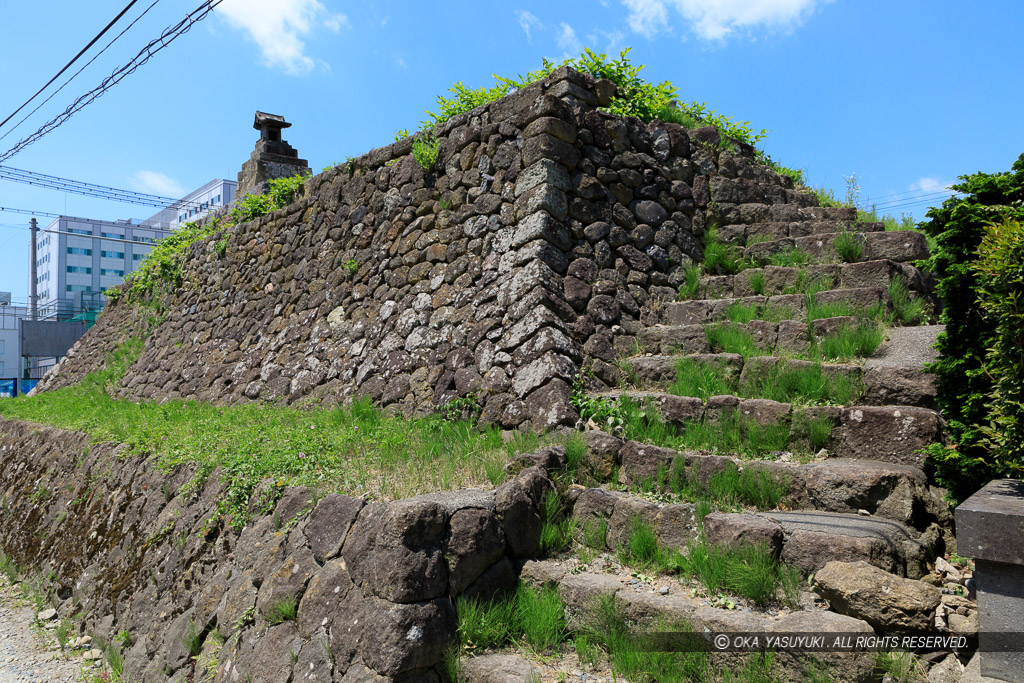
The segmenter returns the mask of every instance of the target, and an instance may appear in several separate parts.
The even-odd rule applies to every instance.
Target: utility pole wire
[[[84,65],[68,79],[58,88],[48,96],[31,111],[27,114],[16,124],[1,135],[0,140],[4,139],[25,122],[29,118],[49,102],[52,98],[58,94],[99,57],[103,54],[118,40],[150,11],[160,0],[155,0],[147,8]]]
[[[69,68],[90,48],[138,1],[136,0],[131,0],[128,5],[124,7],[119,14],[104,27],[102,31],[98,34],[83,48],[54,76],[25,102],[0,123],[0,129],[4,125],[41,93],[58,78]]]
[[[206,17],[222,0],[206,0],[195,10],[175,25],[167,29],[157,38],[152,41],[145,47],[128,63],[117,69],[96,88],[81,96],[60,115],[43,125],[34,133],[18,142],[15,146],[0,155],[0,162],[8,160],[27,146],[35,142],[63,123],[76,113],[99,97],[125,77],[147,62],[150,58],[189,30],[193,25]]]

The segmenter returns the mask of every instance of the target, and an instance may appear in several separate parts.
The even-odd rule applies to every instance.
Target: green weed
[[[788,403],[819,405],[824,404],[848,405],[860,395],[862,390],[861,384],[842,373],[829,374],[825,372],[820,364],[794,364],[780,362],[773,364],[762,376],[753,376],[740,386],[741,395],[753,398],[763,398]]]
[[[564,615],[564,608],[555,588],[537,589],[521,583],[514,593],[488,601],[460,597],[456,601],[456,610],[458,621],[457,633],[460,649],[483,650],[523,642],[539,652],[554,648],[566,638],[567,631]]]
[[[749,332],[731,323],[717,323],[704,326],[705,335],[714,353],[737,353],[745,357],[765,355],[766,351],[759,347],[754,338]]]
[[[759,605],[764,605],[774,601],[781,587],[785,602],[796,604],[800,581],[799,570],[780,564],[764,544],[741,544],[733,546],[720,546],[711,544],[701,536],[689,543],[685,553],[674,553],[671,560],[681,574],[697,579],[711,594],[723,592],[744,597]]]
[[[815,347],[820,356],[827,360],[847,360],[872,356],[885,338],[885,331],[881,325],[871,322],[865,322],[858,324],[847,325],[825,336],[816,342]]]
[[[555,491],[547,494],[544,499],[542,513],[542,524],[540,538],[540,544],[542,555],[554,555],[562,551],[570,542],[573,529],[573,520],[567,515],[560,495]]]
[[[861,235],[843,230],[835,239],[833,245],[841,260],[846,263],[851,263],[858,262],[861,258],[864,244]]]
[[[657,537],[648,525],[638,518],[633,518],[630,522],[630,526],[625,538],[619,538],[617,546],[617,555],[620,562],[625,565],[641,569],[645,569],[662,564],[663,552],[659,546]]]
[[[766,264],[783,267],[797,267],[809,264],[812,260],[811,254],[801,249],[793,247],[773,253],[766,258]]]
[[[412,152],[415,160],[420,167],[426,172],[431,171],[435,165],[437,161],[440,149],[440,142],[432,132],[421,132],[412,143]]]
[[[280,600],[271,605],[266,616],[268,621],[272,625],[280,624],[286,621],[295,621],[297,614],[297,600],[293,597],[288,597]]]
[[[711,396],[736,393],[736,381],[726,366],[712,363],[703,363],[690,358],[682,358],[676,364],[676,377],[668,392],[678,396],[694,396],[705,400]]]
[[[888,292],[893,308],[893,318],[903,325],[915,325],[926,319],[927,315],[926,303],[923,299],[912,297],[906,278],[901,275],[898,275],[889,280]]]
[[[749,282],[751,289],[756,295],[765,295],[765,283],[763,271],[759,271],[751,275]]]
[[[701,272],[699,266],[694,263],[689,263],[685,266],[684,273],[684,282],[679,286],[678,291],[680,300],[690,300],[696,298],[699,290]]]

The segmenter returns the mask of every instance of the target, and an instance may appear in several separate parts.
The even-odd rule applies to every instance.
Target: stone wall
[[[209,523],[225,490],[218,471],[194,483],[195,470],[183,466],[168,474],[110,444],[90,445],[87,435],[0,419],[0,495],[3,499],[0,550],[20,564],[54,576],[60,616],[82,615],[78,628],[107,640],[127,629],[133,644],[124,652],[125,674],[130,680],[193,680],[196,664],[185,643],[190,632],[198,634],[204,658],[216,665],[219,681],[261,680],[438,681],[437,669],[455,634],[454,598],[461,595],[486,595],[515,586],[519,558],[537,555],[540,532],[539,501],[553,486],[542,467],[527,467],[517,477],[493,491],[457,491],[380,504],[334,494],[318,500],[305,488],[286,488],[272,510],[237,533],[224,521]],[[534,455],[534,462],[556,466],[565,459],[562,449],[547,449]],[[274,607],[292,599],[297,605],[295,618],[273,623]],[[228,639],[222,648],[210,634],[215,628]]]
[[[165,301],[170,310],[126,378],[127,395],[141,399],[190,398],[220,402],[260,400],[338,403],[363,395],[406,414],[422,414],[455,397],[475,394],[486,420],[508,428],[548,428],[578,419],[569,399],[572,382],[582,364],[592,358],[598,377],[662,301],[674,299],[686,263],[702,255],[701,238],[710,219],[725,224],[741,218],[744,206],[774,207],[781,220],[798,220],[815,197],[793,190],[791,180],[754,163],[752,149],[736,142],[726,151],[714,127],[691,130],[672,124],[611,116],[597,107],[608,102],[615,86],[563,67],[547,79],[439,125],[440,156],[434,171],[426,174],[413,159],[408,137],[310,179],[293,205],[226,231],[227,249],[218,256],[219,234],[192,247],[184,287]],[[107,353],[123,304],[109,305],[106,316],[40,386],[41,392],[75,380]]]

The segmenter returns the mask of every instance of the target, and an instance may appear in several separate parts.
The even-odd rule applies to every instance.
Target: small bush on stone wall
[[[412,145],[412,151],[414,158],[420,167],[426,172],[432,170],[437,160],[440,148],[440,143],[436,137],[430,132],[425,132],[418,134]]]
[[[236,223],[249,221],[288,205],[292,202],[296,193],[309,176],[304,174],[297,174],[289,177],[272,179],[269,181],[270,189],[266,194],[256,195],[251,194],[243,197],[236,203],[236,207],[231,212],[232,221]]]

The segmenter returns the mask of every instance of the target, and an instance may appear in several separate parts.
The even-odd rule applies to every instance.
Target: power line
[[[179,199],[105,186],[3,166],[0,166],[0,179],[62,191],[127,203],[164,208],[176,208],[201,207],[199,202],[189,202]]]
[[[65,122],[76,113],[102,95],[124,78],[129,75],[181,35],[188,32],[194,24],[205,18],[222,0],[205,0],[200,6],[175,25],[166,29],[160,36],[149,43],[129,62],[116,70],[95,88],[76,99],[62,114],[44,124],[35,132],[20,141],[13,147],[0,155],[0,162],[6,161]]]
[[[5,139],[8,135],[19,127],[42,107],[46,105],[52,98],[58,94],[99,57],[103,54],[118,40],[140,20],[156,5],[159,0],[154,0],[154,2],[148,7],[94,56],[84,65],[30,112],[26,115],[16,124],[1,135],[0,140]]]
[[[131,0],[127,6],[112,20],[83,48],[56,74],[34,94],[25,102],[0,123],[0,129],[12,118],[48,87],[68,69],[112,27],[138,0]]]
[[[0,212],[7,212],[31,215],[37,215],[41,216],[58,218],[62,215],[41,211],[36,211],[20,209],[9,207],[4,207],[0,206]]]

